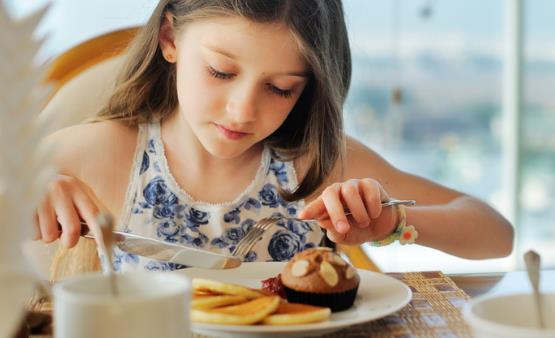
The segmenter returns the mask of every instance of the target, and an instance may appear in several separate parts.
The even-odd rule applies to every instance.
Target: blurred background
[[[522,253],[532,247],[544,256],[544,268],[555,268],[555,161],[555,67],[555,0],[343,0],[350,34],[354,65],[352,86],[345,109],[345,121],[347,132],[375,150],[400,169],[423,176],[482,199],[498,209],[515,224],[517,236],[513,255],[503,259],[476,261],[465,260],[423,247],[393,245],[381,248],[367,248],[372,258],[386,271],[441,270],[445,272],[484,271],[502,271],[520,268]],[[3,0],[16,17],[24,16],[50,2],[52,9],[36,34],[47,39],[38,61],[45,62],[75,45],[103,33],[144,23],[156,4],[156,0],[76,0]]]

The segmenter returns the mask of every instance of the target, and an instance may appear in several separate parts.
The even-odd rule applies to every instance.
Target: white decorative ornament
[[[45,191],[46,185],[54,172],[48,164],[50,157],[42,140],[50,131],[50,121],[38,119],[39,113],[44,105],[49,94],[48,89],[40,85],[46,66],[38,67],[33,63],[43,42],[33,39],[33,33],[47,10],[43,10],[21,20],[12,20],[1,0],[0,1],[0,69],[0,251],[0,338],[11,337],[23,318],[24,308],[31,296],[35,282],[22,254],[21,247],[24,241],[32,238],[34,234],[34,214],[37,206]]]

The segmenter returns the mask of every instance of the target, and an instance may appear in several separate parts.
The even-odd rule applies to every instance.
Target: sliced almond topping
[[[325,261],[323,261],[320,266],[319,274],[329,286],[333,287],[338,284],[339,278],[335,269],[329,262]]]
[[[336,254],[331,254],[331,262],[339,266],[345,266],[347,264],[343,258]]]
[[[309,262],[306,260],[301,259],[294,262],[292,266],[291,271],[292,275],[297,277],[301,277],[307,274],[309,269]]]
[[[352,266],[350,266],[346,269],[345,274],[345,278],[348,280],[354,277],[357,272],[356,271]]]

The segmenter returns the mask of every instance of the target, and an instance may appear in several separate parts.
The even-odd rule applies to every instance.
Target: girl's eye
[[[233,78],[236,75],[232,73],[221,72],[210,66],[208,66],[207,69],[210,75],[215,78],[224,80]],[[285,98],[288,98],[292,96],[292,90],[287,90],[281,89],[273,85],[269,84],[267,84],[268,89],[273,93]]]
[[[215,78],[222,79],[229,79],[233,77],[234,75],[234,74],[222,72],[217,70],[210,66],[207,66],[209,74]]]
[[[284,90],[277,87],[273,85],[269,84],[268,83],[268,87],[271,92],[276,94],[282,97],[287,98],[291,97],[292,95],[292,90]]]

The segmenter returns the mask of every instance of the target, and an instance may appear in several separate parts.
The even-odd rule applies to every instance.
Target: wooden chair
[[[136,34],[139,28],[133,27],[105,34],[80,44],[57,57],[53,60],[44,80],[53,86],[53,95],[44,110],[41,114],[59,114],[72,117],[58,124],[59,128],[78,123],[95,116],[101,106],[108,98],[113,87],[118,67],[122,64],[126,47]],[[54,256],[49,275],[52,280],[57,280],[81,273],[99,269],[99,264],[96,253],[96,247],[93,241],[82,238],[74,249],[67,250],[60,247]],[[378,267],[368,256],[361,247],[345,246],[339,246],[338,250],[344,253],[355,267],[378,271]]]
[[[139,28],[133,27],[108,33],[84,42],[63,53],[52,61],[43,80],[52,86],[52,96],[42,113],[46,115],[54,114],[64,116],[64,120],[55,127],[59,128],[80,123],[86,119],[95,116],[102,105],[109,97],[114,85],[116,71],[122,64],[124,58],[123,54],[127,46],[136,34]]]

